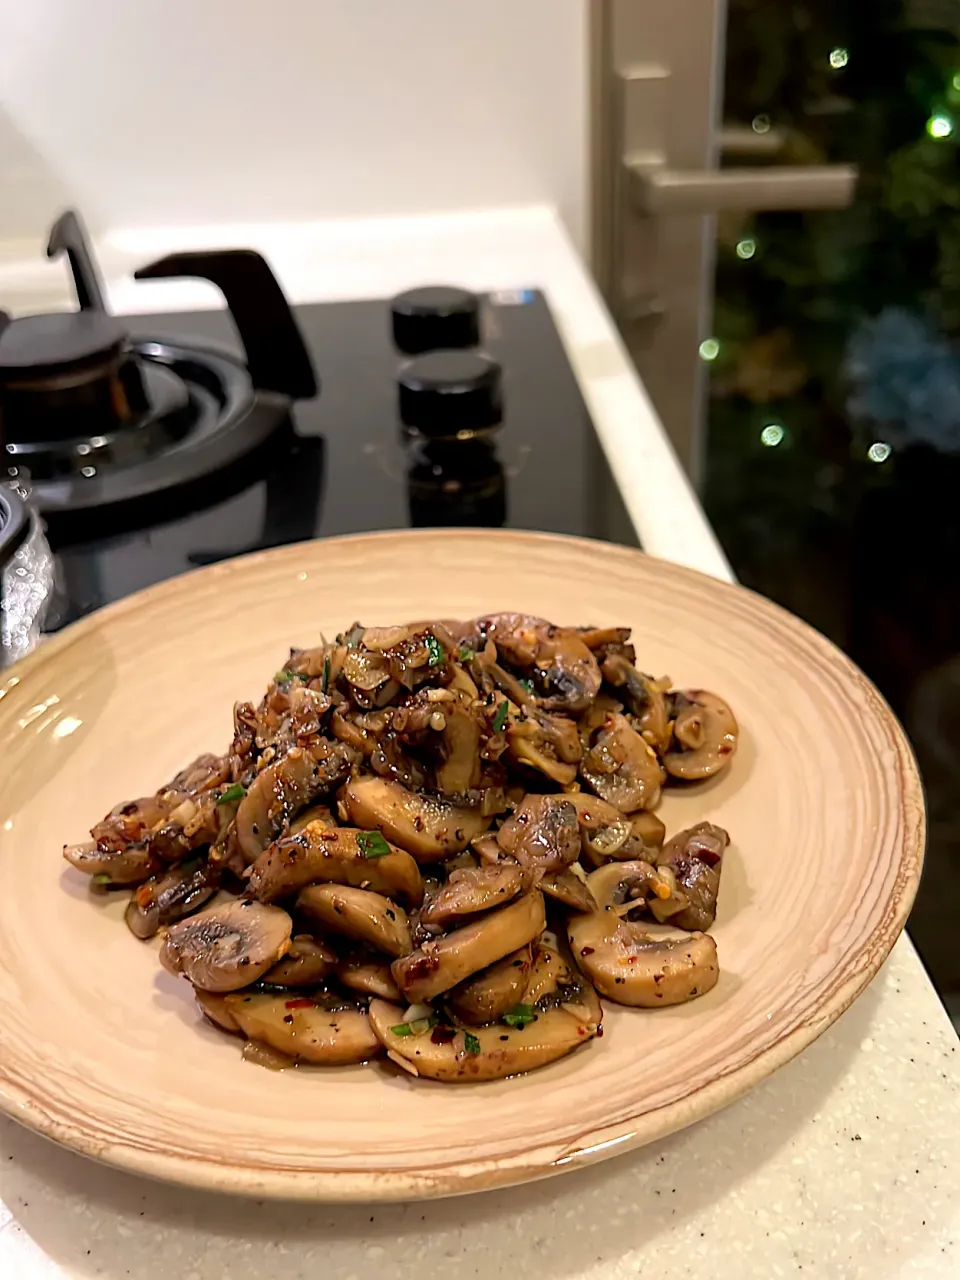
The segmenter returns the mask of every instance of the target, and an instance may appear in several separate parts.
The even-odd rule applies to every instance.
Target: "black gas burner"
[[[318,394],[316,377],[292,313],[270,268],[259,255],[245,250],[175,254],[138,271],[138,279],[189,276],[206,278],[221,289],[245,352],[243,357],[152,337],[134,337],[124,323],[106,312],[96,266],[77,216],[68,212],[53,226],[47,254],[68,256],[80,308],[79,312],[32,316],[6,322],[0,329],[0,432],[9,472],[55,529],[95,510],[101,520],[120,520],[124,509],[142,521],[147,503],[159,508],[175,490],[180,497],[233,466],[263,444],[287,421],[293,400]]]
[[[440,283],[385,299],[289,307],[266,261],[247,250],[176,254],[137,273],[140,278],[199,276],[212,281],[223,292],[228,310],[118,318],[107,315],[92,258],[76,219],[68,214],[54,228],[49,251],[69,256],[81,310],[72,315],[11,321],[0,334],[0,433],[10,466],[44,516],[56,558],[57,590],[46,624],[52,630],[132,591],[185,571],[245,553],[327,535],[416,526],[508,527],[634,540],[545,298],[536,289],[484,296]],[[15,501],[1,521],[14,533]],[[323,396],[318,395],[314,364],[324,374]]]

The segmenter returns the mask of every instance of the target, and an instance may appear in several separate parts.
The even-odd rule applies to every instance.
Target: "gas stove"
[[[107,313],[97,268],[78,218],[69,212],[53,227],[48,253],[67,255],[80,308],[75,312],[0,320],[0,438],[13,491],[4,502],[26,507],[44,527],[54,555],[54,589],[46,611],[45,629],[54,630],[113,600],[175,574],[247,552],[320,536],[410,526],[513,527],[629,540],[633,537],[545,298],[534,288],[479,296],[455,286],[419,287],[390,300],[289,306],[266,261],[251,250],[180,253],[141,268],[135,278],[202,277],[222,291],[227,310],[117,318]]]

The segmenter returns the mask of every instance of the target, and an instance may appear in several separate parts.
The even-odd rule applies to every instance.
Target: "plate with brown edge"
[[[0,1108],[15,1119],[74,1150],[124,1169],[195,1187],[276,1198],[370,1201],[444,1196],[531,1180],[576,1168],[666,1135],[728,1104],[802,1050],[839,1016],[870,982],[903,927],[919,881],[924,841],[923,795],[912,754],[898,722],[869,681],[828,641],[785,611],[748,591],[618,546],[534,533],[447,530],[382,533],[300,544],[205,568],[131,596],[75,624],[0,677]],[[641,669],[670,675],[676,686],[714,689],[734,707],[742,734],[732,766],[707,784],[666,791],[659,811],[670,832],[706,819],[730,831],[714,928],[721,973],[714,991],[690,1003],[648,1012],[604,1004],[604,1035],[545,1069],[503,1080],[454,1086],[412,1078],[389,1064],[267,1072],[242,1060],[236,1042],[204,1022],[186,984],[159,968],[156,942],[138,943],[124,926],[122,894],[94,895],[60,855],[122,798],[150,793],[201,752],[225,749],[236,699],[257,699],[292,645],[307,645],[360,619],[369,625],[429,617],[469,617],[512,609],[566,625],[631,626]]]

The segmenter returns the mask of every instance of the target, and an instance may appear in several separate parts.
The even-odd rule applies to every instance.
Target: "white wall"
[[[388,214],[548,202],[557,205],[576,241],[583,243],[586,200],[587,90],[586,0],[0,0],[0,241],[38,234],[59,206],[72,201],[98,231],[162,225]]]

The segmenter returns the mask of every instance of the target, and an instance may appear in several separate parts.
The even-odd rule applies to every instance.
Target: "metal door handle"
[[[675,170],[667,168],[660,160],[646,156],[627,156],[624,161],[628,181],[631,204],[637,212],[647,215],[673,213],[704,214],[730,210],[752,211],[841,209],[849,206],[854,198],[858,172],[854,166],[842,165],[812,166],[779,166],[759,168],[730,168],[719,170]]]

